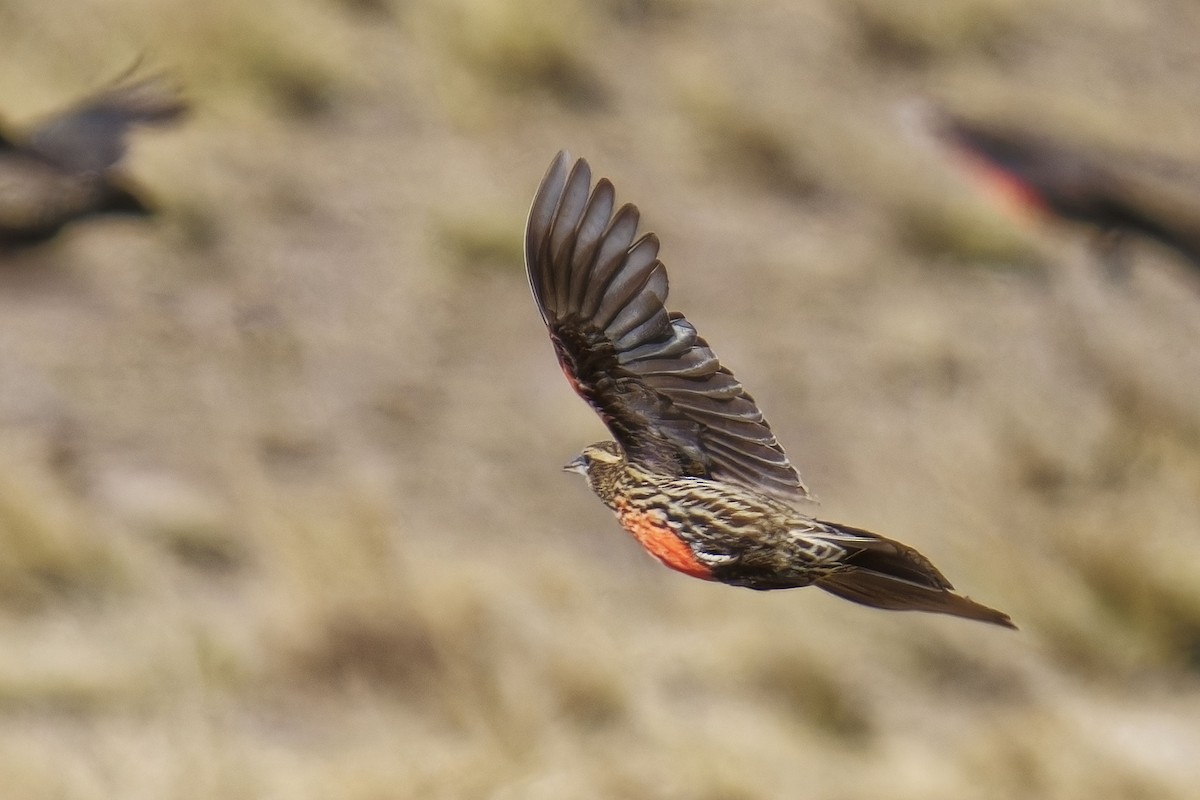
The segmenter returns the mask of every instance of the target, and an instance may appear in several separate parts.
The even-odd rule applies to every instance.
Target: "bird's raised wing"
[[[667,272],[658,258],[659,241],[652,233],[636,238],[640,212],[631,203],[616,209],[613,185],[603,178],[592,189],[590,166],[581,158],[568,170],[569,155],[560,151],[540,185],[532,205],[526,229],[525,256],[530,285],[563,370],[574,388],[599,414],[631,462],[670,474],[720,479],[795,499],[809,495],[752,398],[682,315],[664,308],[668,290]]]
[[[131,83],[121,84],[89,96],[68,109],[45,120],[30,133],[27,147],[30,151],[64,169],[75,172],[103,172],[117,163],[126,151],[126,133],[132,126],[167,122],[176,119],[186,110],[187,105],[178,92],[163,77],[153,77]]]

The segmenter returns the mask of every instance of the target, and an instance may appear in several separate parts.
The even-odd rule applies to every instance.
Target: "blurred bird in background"
[[[65,225],[90,216],[108,214],[150,215],[152,210],[138,189],[116,169],[127,149],[126,136],[135,126],[165,124],[177,120],[188,108],[178,91],[160,75],[132,82],[122,80],[41,121],[22,135],[0,127],[0,252],[44,242],[55,236]]]
[[[1121,276],[1126,270],[1124,244],[1131,234],[1149,238],[1173,250],[1200,269],[1200,166],[1139,154],[1109,152],[1070,144],[1029,131],[971,121],[939,109],[930,111],[929,122],[937,138],[954,152],[963,166],[1006,205],[1088,225],[1095,230],[1095,244],[1112,276]]]
[[[568,155],[559,153],[537,191],[527,224],[525,249],[528,278],[563,370],[572,386],[600,415],[616,440],[590,445],[564,469],[579,472],[634,538],[664,565],[691,576],[761,590],[816,586],[845,599],[877,608],[945,613],[1014,628],[1007,615],[959,595],[927,558],[909,546],[865,530],[815,519],[795,510],[792,503],[808,500],[809,494],[754,401],[683,316],[664,307],[669,285],[653,233],[636,238],[640,212],[630,203],[615,210],[615,190],[606,178],[592,188],[590,166],[581,159],[568,171]]]

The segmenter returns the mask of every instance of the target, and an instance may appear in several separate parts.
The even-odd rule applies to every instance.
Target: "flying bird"
[[[529,283],[562,369],[573,388],[597,411],[615,440],[590,445],[563,469],[582,473],[594,493],[615,513],[621,525],[652,555],[668,567],[694,577],[759,590],[782,589],[814,585],[845,599],[876,608],[944,613],[1015,628],[1008,615],[959,595],[929,560],[912,547],[865,530],[809,517],[794,507],[810,496],[754,401],[681,313],[666,310],[668,283],[655,234],[638,235],[639,211],[632,203],[616,208],[614,185],[604,178],[592,186],[590,167],[582,158],[570,166],[568,154],[560,152],[537,190],[526,227],[525,254]]]
[[[1011,206],[1091,226],[1097,233],[1097,243],[1104,254],[1115,257],[1124,241],[1132,234],[1156,240],[1200,268],[1200,167],[1154,156],[1091,150],[1027,131],[966,120],[944,111],[936,111],[932,122],[935,135],[957,155],[970,172]],[[1120,267],[1112,257],[1108,266]]]
[[[64,225],[86,217],[103,214],[147,215],[152,212],[133,186],[115,169],[127,150],[126,136],[133,126],[168,123],[183,115],[187,104],[161,77],[155,77],[128,83],[120,83],[88,97],[69,108],[46,119],[20,136],[0,128],[0,249],[11,249],[41,243],[55,236]]]

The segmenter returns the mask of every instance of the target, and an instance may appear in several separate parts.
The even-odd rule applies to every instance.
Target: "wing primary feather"
[[[636,329],[657,317],[658,324],[656,333],[660,335],[669,329],[669,323],[662,300],[666,287],[665,270],[657,260],[641,286],[626,305],[620,309],[605,329],[606,334],[613,340],[617,349],[621,350],[625,344],[634,345],[643,340],[629,336]],[[633,340],[626,342],[627,337]]]
[[[597,253],[589,284],[579,310],[582,317],[591,319],[595,317],[597,309],[606,296],[609,283],[622,267],[637,230],[640,215],[636,207],[630,204],[625,204],[616,213],[604,234]]]
[[[578,228],[571,266],[572,277],[567,307],[575,311],[580,310],[586,292],[592,281],[592,272],[597,251],[603,239],[604,233],[610,221],[615,203],[615,189],[607,179],[602,179],[597,182]]]
[[[550,235],[549,252],[549,266],[555,277],[555,304],[560,315],[570,312],[569,297],[572,274],[572,254],[578,228],[586,208],[591,180],[591,173],[587,162],[580,158],[575,164],[568,175],[559,201]]]
[[[647,234],[630,248],[623,264],[610,281],[605,290],[604,295],[593,317],[594,322],[599,327],[607,331],[617,317],[648,283],[656,264],[661,267],[657,259],[657,239]]]
[[[557,309],[553,305],[554,290],[548,248],[550,233],[564,185],[569,154],[565,150],[559,152],[540,183],[531,206],[526,228],[525,257],[529,282],[542,319],[547,323],[555,316]]]

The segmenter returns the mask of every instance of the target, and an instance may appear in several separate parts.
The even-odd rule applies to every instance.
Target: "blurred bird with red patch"
[[[579,473],[638,543],[667,567],[693,577],[759,590],[785,589],[814,585],[844,599],[878,608],[943,613],[1015,628],[1008,615],[959,595],[927,558],[909,546],[868,531],[810,517],[793,507],[810,496],[754,401],[682,314],[665,309],[668,283],[655,234],[637,235],[640,215],[635,205],[616,206],[614,185],[602,178],[593,187],[588,162],[559,153],[536,192],[525,233],[526,272],[539,310],[569,383],[599,414],[615,440],[592,444],[564,468]]]
[[[1096,230],[1096,243],[1111,270],[1120,268],[1118,247],[1132,234],[1148,238],[1176,251],[1195,266],[1200,267],[1200,167],[1161,158],[1129,153],[1114,153],[1077,146],[1017,128],[971,121],[940,110],[931,111],[931,126],[935,134],[957,157],[958,162],[1009,210],[1080,223]]]

